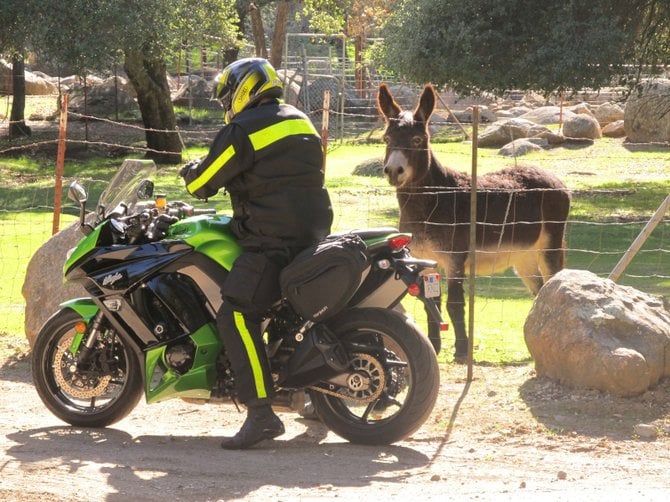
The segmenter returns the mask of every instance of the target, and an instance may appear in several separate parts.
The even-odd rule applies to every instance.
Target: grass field
[[[522,162],[541,166],[554,172],[573,190],[573,203],[567,237],[568,267],[589,270],[605,277],[609,273],[652,214],[670,191],[670,166],[667,161],[669,149],[661,147],[650,149],[628,147],[620,140],[602,139],[588,149],[575,150],[560,148],[526,157]],[[53,200],[52,161],[27,158],[0,160],[0,178],[4,181],[0,189],[0,332],[14,336],[22,334],[23,300],[20,293],[26,266],[33,253],[50,236]],[[328,152],[326,177],[335,212],[334,230],[396,225],[398,213],[394,192],[381,176],[352,174],[359,165],[382,160],[383,145],[375,143],[358,145],[332,144]],[[475,319],[475,360],[482,363],[522,363],[530,359],[523,338],[523,325],[533,300],[511,271],[499,276],[476,278]],[[667,294],[670,290],[670,230],[669,215],[654,233],[620,281],[650,293]],[[104,158],[84,161],[67,161],[65,171],[65,186],[75,177],[87,186],[93,203],[122,160]],[[435,153],[444,164],[462,170],[469,170],[472,164],[471,143],[447,142],[433,144]],[[175,166],[160,169],[156,187],[171,199],[192,200],[183,189]],[[498,156],[493,150],[480,150],[477,169],[480,174],[509,165],[515,161]],[[425,314],[410,298],[405,305],[421,326],[425,322]],[[216,196],[208,202],[222,212],[229,209],[228,197]],[[75,219],[76,208],[69,204],[63,209],[62,227]],[[186,151],[185,159],[198,158],[206,152],[203,148]],[[452,343],[453,330],[444,335],[446,348]],[[449,361],[451,352],[448,348],[442,357]]]

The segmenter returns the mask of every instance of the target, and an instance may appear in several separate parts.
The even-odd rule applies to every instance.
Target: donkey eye
[[[423,145],[424,141],[424,137],[420,135],[416,135],[418,136],[413,136],[411,142],[413,147],[419,147]]]

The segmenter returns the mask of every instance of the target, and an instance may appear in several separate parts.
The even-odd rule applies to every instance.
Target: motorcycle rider
[[[259,58],[245,58],[230,64],[216,77],[213,94],[223,105],[225,125],[216,136],[206,157],[200,161],[192,161],[179,171],[190,193],[199,198],[208,198],[223,188],[230,194],[233,210],[232,229],[244,251],[237,259],[223,285],[223,304],[217,316],[217,322],[234,374],[238,400],[247,406],[247,417],[238,433],[220,444],[225,449],[243,449],[284,434],[284,426],[272,410],[273,384],[261,332],[262,315],[280,296],[279,273],[299,251],[323,239],[330,231],[333,215],[328,193],[324,186],[323,155],[319,135],[306,115],[282,101],[282,84],[275,70],[267,60]]]

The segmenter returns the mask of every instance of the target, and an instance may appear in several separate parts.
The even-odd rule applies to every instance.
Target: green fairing
[[[200,399],[208,399],[217,377],[216,368],[216,360],[221,348],[221,341],[217,335],[214,325],[210,324],[204,326],[190,336],[195,346],[195,355],[192,368],[182,376],[171,369],[165,360],[165,345],[149,350],[146,355],[146,400],[149,404],[177,397]]]
[[[94,248],[96,247],[102,227],[102,225],[98,225],[91,233],[87,235],[81,240],[78,243],[71,255],[66,259],[63,269],[65,277],[68,272],[75,263]]]
[[[168,231],[168,239],[180,239],[193,247],[196,251],[209,257],[225,269],[230,270],[234,261],[241,254],[241,248],[238,243],[230,228],[231,217],[220,215],[202,215],[181,220],[171,226]]]

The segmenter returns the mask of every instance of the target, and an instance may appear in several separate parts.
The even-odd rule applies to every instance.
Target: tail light
[[[411,234],[399,234],[390,238],[388,242],[390,247],[392,251],[398,251],[404,248],[411,242],[412,238]]]
[[[419,285],[415,283],[412,283],[407,286],[407,290],[410,295],[413,296],[417,296],[421,293],[421,289]]]

